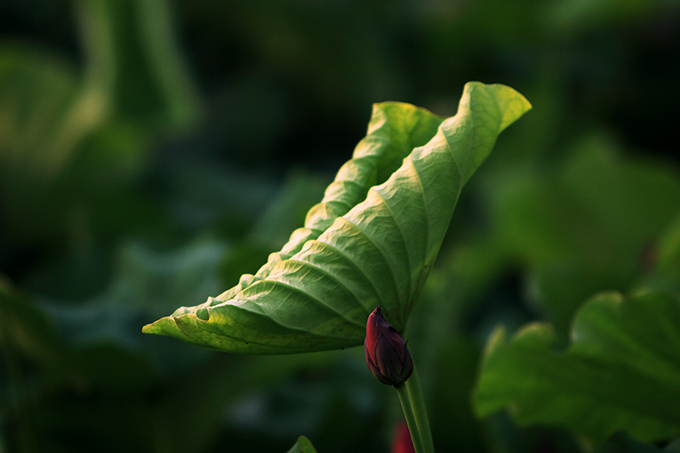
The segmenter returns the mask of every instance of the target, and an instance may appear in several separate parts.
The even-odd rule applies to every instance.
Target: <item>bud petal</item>
[[[412,358],[404,340],[394,327],[393,328],[383,317],[379,306],[368,316],[365,343],[364,341],[365,356],[367,365],[372,374],[381,382],[388,385],[397,385],[406,381],[410,376],[413,370]]]

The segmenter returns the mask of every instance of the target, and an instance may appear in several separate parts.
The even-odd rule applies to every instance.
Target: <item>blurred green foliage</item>
[[[653,292],[627,298],[616,292],[602,292],[583,305],[574,319],[572,341],[569,349],[558,354],[554,329],[549,324],[533,323],[524,328],[507,344],[503,329],[499,329],[490,340],[486,351],[475,397],[475,409],[483,416],[508,406],[517,421],[526,425],[540,423],[564,426],[578,433],[596,445],[601,445],[611,435],[623,430],[636,438],[650,442],[674,438],[679,432],[680,411],[676,403],[680,398],[680,356],[680,337],[676,333],[680,318],[680,304],[677,297]]]
[[[0,10],[0,451],[286,451],[304,434],[320,452],[387,451],[400,410],[390,389],[375,385],[358,349],[330,353],[275,357],[220,354],[140,333],[141,326],[183,305],[195,305],[233,285],[240,274],[255,271],[303,219],[363,135],[373,101],[398,100],[423,106],[441,115],[452,115],[465,81],[508,84],[528,97],[535,109],[507,133],[463,193],[447,240],[406,332],[427,393],[437,451],[583,451],[580,439],[566,429],[544,426],[519,428],[502,412],[479,421],[473,414],[470,400],[486,338],[498,323],[511,332],[533,319],[553,323],[558,340],[565,344],[573,316],[586,298],[601,290],[680,289],[680,272],[677,268],[680,180],[674,133],[679,95],[680,8],[675,0],[436,1],[278,1],[4,0]],[[657,451],[616,435],[602,451]]]

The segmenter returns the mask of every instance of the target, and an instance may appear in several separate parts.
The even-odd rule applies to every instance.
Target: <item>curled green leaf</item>
[[[463,186],[490,153],[500,132],[531,108],[525,98],[509,87],[472,82],[466,84],[457,114],[447,119],[440,118],[425,110],[404,103],[383,103],[375,106],[366,137],[358,144],[352,159],[342,166],[335,180],[327,189],[323,200],[309,211],[303,228],[296,230],[280,252],[272,254],[266,264],[254,275],[243,275],[238,285],[196,307],[181,307],[172,314],[144,327],[144,332],[172,336],[207,347],[233,352],[258,353],[296,353],[356,346],[363,343],[367,316],[379,304],[388,322],[402,331],[439,250]]]

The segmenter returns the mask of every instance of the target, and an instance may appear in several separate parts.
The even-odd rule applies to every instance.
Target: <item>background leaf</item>
[[[564,352],[557,351],[556,337],[552,328],[545,324],[532,324],[523,329],[508,343],[502,329],[497,331],[489,343],[475,395],[475,406],[479,415],[486,416],[506,406],[510,409],[518,422],[524,425],[539,423],[560,425],[582,434],[599,443],[615,432],[625,429],[632,437],[645,441],[666,440],[680,431],[680,343],[680,300],[675,296],[658,293],[651,293],[625,298],[617,293],[606,293],[595,297],[584,305],[577,315],[572,330],[573,344]]]
[[[424,111],[402,104],[389,104],[376,107],[367,136],[358,146],[353,160],[341,168],[335,181],[327,190],[325,200],[308,213],[305,228],[297,230],[279,254],[273,254],[266,265],[254,276],[244,275],[238,286],[198,307],[182,307],[172,315],[145,327],[144,332],[175,336],[189,342],[233,352],[286,353],[341,348],[358,345],[363,341],[366,315],[380,304],[389,323],[402,330],[438,253],[463,185],[490,153],[500,132],[531,107],[520,94],[508,87],[473,82],[466,85],[457,115],[441,123],[436,135],[424,146],[415,148],[386,182],[370,188],[363,202],[364,191],[384,177],[397,159],[394,149],[406,151],[429,135],[437,121]]]
[[[491,222],[494,239],[485,236],[484,241],[497,241],[493,248],[503,250],[514,260],[522,261],[529,269],[527,283],[532,301],[560,335],[566,337],[575,312],[583,301],[599,291],[608,290],[628,291],[643,267],[654,266],[653,262],[644,263],[643,258],[654,245],[654,241],[677,214],[680,203],[680,182],[674,169],[642,157],[632,158],[618,153],[610,136],[590,135],[577,140],[569,157],[554,168],[543,171],[526,170],[498,175],[489,191],[493,191]]]
[[[313,446],[311,442],[306,437],[302,436],[298,440],[296,444],[287,452],[290,453],[317,453]]]

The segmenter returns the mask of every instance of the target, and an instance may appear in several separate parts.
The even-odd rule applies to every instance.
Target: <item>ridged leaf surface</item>
[[[457,114],[445,120],[422,109],[404,103],[383,103],[375,106],[366,137],[358,144],[352,159],[342,166],[335,180],[327,189],[323,201],[309,210],[304,227],[295,231],[280,252],[271,254],[268,261],[255,275],[243,275],[238,285],[198,306],[180,308],[172,314],[144,327],[144,332],[173,336],[195,344],[232,352],[259,353],[291,353],[352,347],[363,343],[366,317],[377,305],[381,306],[386,319],[402,331],[439,250],[463,186],[490,153],[500,132],[531,108],[527,100],[508,86],[466,83]]]

